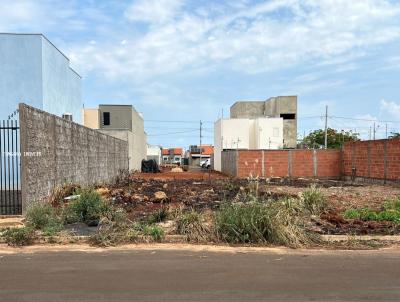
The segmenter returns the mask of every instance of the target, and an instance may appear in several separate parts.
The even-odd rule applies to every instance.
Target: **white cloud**
[[[387,116],[388,115],[394,118],[399,119],[400,113],[400,104],[390,101],[385,101],[387,100],[382,99],[380,103],[380,107],[381,113],[382,115],[382,113]]]
[[[367,53],[369,48],[400,39],[400,5],[389,2],[373,0],[367,1],[336,1],[290,0],[270,1],[256,5],[252,5],[244,1],[240,3],[240,8],[228,6],[225,12],[212,11],[203,5],[201,16],[194,10],[187,10],[182,1],[174,0],[149,1],[138,0],[126,9],[125,16],[131,22],[148,22],[152,25],[144,32],[131,38],[130,30],[126,28],[125,36],[128,42],[123,45],[109,37],[95,47],[79,44],[71,48],[69,52],[76,61],[74,65],[84,65],[86,70],[94,69],[112,77],[119,76],[136,80],[163,74],[211,69],[216,67],[251,74],[292,67],[302,63],[313,62],[312,64],[341,64],[337,70],[342,71],[353,69],[352,60]],[[119,40],[121,35],[118,28]]]
[[[177,12],[183,5],[183,0],[136,0],[131,4],[125,12],[125,17],[130,21],[137,21],[151,23],[163,23],[169,21],[174,18]]]

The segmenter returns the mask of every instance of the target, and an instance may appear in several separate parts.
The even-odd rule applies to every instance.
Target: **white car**
[[[200,167],[209,169],[211,165],[211,162],[209,158],[208,159],[202,160],[200,163]]]

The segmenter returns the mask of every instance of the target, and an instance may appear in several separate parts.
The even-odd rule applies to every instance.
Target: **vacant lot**
[[[153,174],[144,174],[138,173],[130,176],[129,180],[107,188],[106,196],[114,199],[116,203],[124,207],[133,219],[143,219],[165,207],[172,209],[176,208],[185,209],[191,208],[201,211],[218,208],[223,201],[240,201],[241,195],[251,193],[264,200],[276,200],[284,198],[297,198],[314,184],[320,191],[327,201],[327,207],[320,216],[311,216],[309,226],[313,231],[324,234],[392,234],[398,232],[397,224],[389,221],[363,221],[359,219],[344,219],[345,211],[351,209],[362,209],[367,208],[378,212],[386,201],[395,199],[400,196],[400,187],[363,184],[353,184],[348,182],[325,180],[313,180],[299,179],[295,180],[281,179],[262,180],[258,179],[230,179],[218,173],[212,172],[197,171],[177,173],[171,172]],[[158,191],[166,194],[164,199],[157,199],[155,195]]]

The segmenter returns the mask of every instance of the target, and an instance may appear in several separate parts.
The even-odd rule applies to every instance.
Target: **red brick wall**
[[[341,175],[341,161],[340,150],[253,150],[239,150],[237,162],[238,163],[237,172],[238,177],[258,176],[263,177],[300,177],[339,178]],[[289,164],[291,156],[291,166]]]
[[[400,140],[377,140],[375,141],[365,141],[346,143],[341,151],[339,150],[241,150],[237,151],[237,168],[235,176],[242,177],[247,177],[251,175],[263,177],[299,177],[338,178],[342,176],[352,176],[352,169],[356,167],[356,177],[396,181],[400,180]]]
[[[358,177],[393,180],[400,180],[400,140],[376,140],[374,141],[364,141],[349,143],[345,144],[343,150],[343,174],[346,176],[352,176],[352,168],[355,168],[356,177]],[[387,161],[386,164],[386,178],[385,175],[385,156]]]

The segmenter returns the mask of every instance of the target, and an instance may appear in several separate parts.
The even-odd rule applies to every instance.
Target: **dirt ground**
[[[329,180],[285,179],[258,180],[252,183],[245,179],[231,179],[219,173],[198,170],[185,172],[174,172],[168,171],[156,174],[144,173],[137,173],[132,175],[124,182],[108,188],[105,194],[116,203],[127,210],[132,219],[143,219],[162,208],[167,206],[170,210],[176,208],[193,208],[197,210],[215,209],[224,201],[237,199],[251,187],[256,188],[258,195],[264,199],[277,199],[287,197],[297,197],[313,183],[320,187],[328,202],[328,209],[318,217],[311,217],[309,228],[313,231],[323,234],[395,234],[400,233],[399,226],[391,222],[384,221],[380,222],[373,221],[347,220],[343,218],[343,213],[350,208],[361,208],[368,207],[374,210],[379,210],[385,201],[400,196],[400,187],[364,184],[354,184],[346,182]]]

